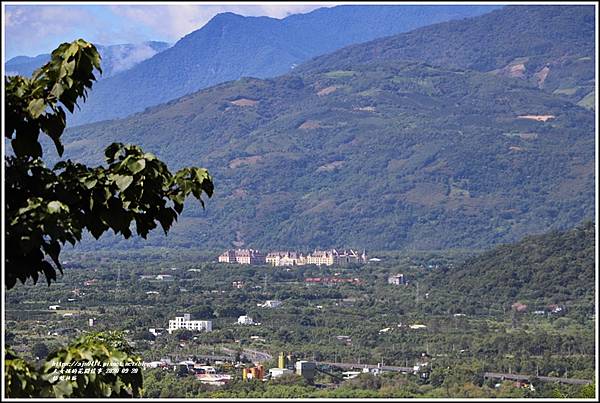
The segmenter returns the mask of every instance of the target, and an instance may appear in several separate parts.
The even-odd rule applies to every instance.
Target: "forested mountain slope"
[[[300,67],[300,71],[321,71],[380,60],[416,60],[438,66],[470,69],[523,79],[549,92],[589,108],[594,107],[595,45],[592,39],[596,37],[594,7],[590,5],[560,5],[532,6],[514,5],[473,18],[446,22],[417,29],[407,33],[347,47],[339,51],[316,58]]]
[[[460,295],[464,304],[470,306],[469,302],[478,301],[482,304],[501,303],[509,304],[517,302],[528,306],[529,311],[544,308],[548,311],[547,305],[552,304],[574,309],[587,309],[587,313],[591,314],[594,308],[595,260],[595,226],[591,221],[575,228],[562,232],[555,231],[543,235],[529,236],[515,244],[503,245],[481,255],[471,258],[460,267],[442,270],[433,275],[432,285],[435,289],[440,288]]]
[[[265,248],[354,246],[372,249],[478,247],[515,240],[527,234],[568,227],[594,215],[594,113],[547,93],[524,81],[465,70],[435,67],[424,64],[386,60],[345,69],[284,76],[269,80],[247,79],[221,84],[124,119],[72,128],[65,137],[67,156],[100,162],[100,149],[112,141],[134,142],[159,155],[174,167],[193,164],[208,167],[215,180],[216,191],[205,212],[192,207],[167,240],[158,234],[150,241],[158,244],[224,247],[234,245]]]

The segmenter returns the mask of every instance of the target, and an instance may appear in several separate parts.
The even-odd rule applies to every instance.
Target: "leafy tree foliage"
[[[51,138],[60,157],[65,150],[60,138],[66,126],[66,109],[72,113],[80,98],[85,100],[95,78],[94,69],[100,71],[100,57],[94,45],[80,39],[71,43],[64,43],[52,52],[51,60],[30,77],[12,76],[5,79],[6,126],[5,137],[10,139],[13,153],[5,160],[6,196],[6,264],[5,279],[7,288],[13,288],[18,278],[23,284],[29,277],[36,283],[41,272],[49,284],[56,279],[56,269],[63,273],[59,258],[62,245],[68,242],[74,244],[80,241],[84,230],[88,230],[96,239],[110,229],[126,238],[132,235],[131,224],[135,222],[137,234],[145,238],[159,223],[166,234],[182,210],[184,201],[190,193],[204,205],[201,195],[212,196],[213,188],[211,177],[205,169],[193,167],[184,168],[172,175],[165,163],[136,146],[113,143],[105,151],[107,167],[100,166],[93,168],[68,160],[59,162],[50,170],[42,160],[43,150],[40,133],[44,133]]]
[[[586,398],[595,398],[595,386],[594,384],[591,384],[584,386],[581,391],[579,397]]]
[[[140,366],[140,357],[134,354],[131,348],[119,332],[106,332],[104,333],[93,333],[82,336],[69,345],[49,355],[46,359],[40,370],[38,370],[19,357],[10,349],[6,349],[5,360],[5,384],[7,396],[12,398],[19,397],[141,397],[142,377]],[[64,368],[82,370],[93,368],[97,370],[87,373],[77,373],[75,381],[70,377],[66,379],[59,379],[57,370]],[[107,368],[117,368],[116,373],[111,373]]]
[[[7,397],[22,398],[31,397],[36,395],[40,391],[42,383],[39,375],[34,367],[21,358],[17,356],[15,352],[8,348],[5,351],[5,388]]]

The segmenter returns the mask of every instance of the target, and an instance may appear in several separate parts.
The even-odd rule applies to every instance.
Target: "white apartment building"
[[[184,314],[183,316],[177,317],[173,320],[169,320],[168,331],[170,335],[173,331],[180,329],[186,329],[194,331],[204,331],[208,332],[212,331],[212,321],[195,320],[191,320],[191,314]]]
[[[246,315],[241,315],[243,316],[239,316],[237,323],[239,324],[246,325],[253,325],[254,323],[253,319],[250,317]]]

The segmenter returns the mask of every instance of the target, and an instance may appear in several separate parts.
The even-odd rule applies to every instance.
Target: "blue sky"
[[[283,18],[290,14],[308,12],[316,8],[332,6],[339,3],[326,2],[318,3],[287,2],[237,3],[232,2],[172,3],[95,3],[91,2],[76,4],[71,3],[33,4],[14,2],[3,2],[4,11],[3,18],[5,61],[17,55],[34,56],[43,53],[48,53],[63,42],[83,38],[94,43],[105,45],[124,43],[137,43],[149,40],[155,40],[173,43],[185,35],[201,27],[215,15],[221,12],[230,12],[250,16],[268,16],[276,18]]]

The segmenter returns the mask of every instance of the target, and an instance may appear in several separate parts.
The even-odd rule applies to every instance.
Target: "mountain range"
[[[98,79],[105,79],[118,73],[129,69],[141,62],[172,46],[166,42],[152,41],[136,44],[122,44],[105,46],[101,45],[95,45],[102,58],[102,74],[98,75]],[[20,56],[12,58],[5,63],[5,70],[7,75],[20,75],[29,77],[38,68],[50,60],[50,54],[42,54],[34,57]]]
[[[547,76],[562,88],[570,80],[589,85],[587,57],[595,60],[594,47],[593,6],[513,6],[458,22],[444,23],[388,38],[346,48],[299,66],[288,74],[270,79],[246,78],[216,85],[126,118],[72,128],[65,133],[66,157],[97,163],[102,159],[98,151],[113,141],[136,143],[155,153],[173,168],[191,164],[208,168],[214,177],[216,190],[205,211],[192,203],[168,238],[156,233],[147,241],[124,241],[122,246],[155,245],[222,248],[236,246],[263,248],[365,247],[369,249],[407,249],[486,248],[491,245],[517,240],[528,234],[570,227],[594,216],[595,113],[577,104],[578,100],[541,86],[535,80],[497,72],[517,58],[547,62],[559,58],[583,61],[578,76],[568,69],[551,69]],[[482,57],[495,62],[477,62],[460,52],[439,53],[443,44],[432,45],[433,38],[445,36],[444,49],[454,50],[476,42],[473,38],[493,37]],[[526,48],[514,38],[523,36],[529,44],[547,43]],[[103,241],[120,248],[120,241],[108,236]],[[431,51],[406,57],[411,48]],[[538,27],[549,20],[554,24]]]
[[[206,25],[182,38],[172,47],[142,62],[130,69],[98,83],[81,111],[70,117],[70,123],[74,125],[125,116],[212,85],[246,76],[265,78],[287,73],[297,65],[311,58],[340,48],[344,46],[406,31],[435,22],[478,15],[499,7],[495,6],[433,6],[380,5],[376,6],[341,6],[318,9],[306,14],[297,14],[281,19],[265,17],[246,17],[232,13],[221,13],[212,18]]]
[[[349,46],[338,52],[318,57],[302,66],[302,72],[327,70],[333,68],[346,68],[340,64],[342,60],[349,65],[361,64],[378,60],[414,60],[441,66],[468,69],[525,80],[546,91],[591,109],[594,103],[595,45],[589,38],[595,34],[594,6],[562,6],[542,7],[512,6],[501,10],[496,10],[468,21],[450,21],[417,29],[409,33],[376,40],[365,46],[359,45]]]

